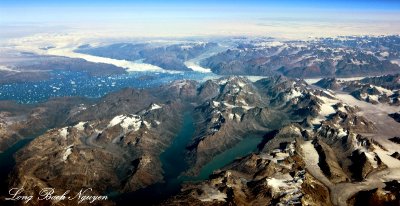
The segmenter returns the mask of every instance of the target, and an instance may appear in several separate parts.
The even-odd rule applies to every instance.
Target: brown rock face
[[[383,188],[377,188],[372,190],[364,191],[360,192],[355,195],[348,201],[349,205],[359,206],[364,205],[374,205],[379,206],[388,205],[392,206],[399,205],[400,201],[400,183],[397,181],[392,181],[390,182],[385,182],[386,186]]]
[[[82,188],[93,188],[93,194],[102,195],[112,192],[127,192],[134,191],[163,180],[163,174],[159,157],[162,150],[168,145],[179,126],[179,121],[169,121],[172,116],[176,117],[176,109],[181,107],[177,104],[163,105],[153,105],[136,115],[119,115],[113,118],[100,121],[81,122],[73,126],[51,130],[34,140],[24,149],[16,155],[17,164],[12,179],[12,187],[23,187],[28,191],[33,191],[37,192],[38,188],[49,187],[74,191],[78,191]]]
[[[62,98],[58,98],[52,99],[46,102],[34,105],[22,105],[15,102],[5,101],[0,101],[0,152],[5,150],[21,139],[32,138],[42,133],[48,129],[65,125],[67,120],[69,117],[69,111],[79,111],[80,105],[86,104],[90,104],[91,101],[87,99],[76,97],[66,97]]]
[[[302,186],[302,190],[303,190],[305,194],[302,199],[302,205],[319,206],[317,205],[331,206],[332,204],[330,201],[330,196],[328,188],[321,183],[312,176],[311,175],[307,173],[305,176],[305,180]]]
[[[215,172],[211,175],[209,180],[198,183],[186,184],[178,195],[161,204],[162,205],[259,205],[267,205],[280,203],[285,204],[293,203],[294,204],[300,204],[300,200],[303,195],[300,191],[301,186],[305,176],[304,165],[300,157],[294,151],[296,142],[287,142],[286,146],[276,150],[272,153],[268,154],[263,152],[258,154],[253,154],[237,160],[220,171]]]

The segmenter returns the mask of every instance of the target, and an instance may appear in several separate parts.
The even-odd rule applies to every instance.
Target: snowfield
[[[133,131],[135,131],[139,130],[142,122],[140,116],[134,115],[127,116],[123,115],[118,115],[111,120],[108,126],[108,127],[112,127],[119,124],[123,129],[127,130],[131,127]]]
[[[152,104],[149,110],[149,111],[154,110],[161,109],[162,107],[160,105],[156,104]]]
[[[67,138],[68,134],[68,127],[65,127],[59,130],[59,132],[60,136],[64,138],[65,140]]]

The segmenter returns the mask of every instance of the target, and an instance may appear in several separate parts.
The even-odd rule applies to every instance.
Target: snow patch
[[[59,132],[60,136],[64,138],[65,140],[67,138],[68,134],[68,127],[65,127],[59,130]]]
[[[146,121],[143,121],[143,123],[147,128],[151,128],[151,124]]]
[[[72,153],[72,149],[74,145],[73,144],[65,148],[65,151],[62,158],[63,162],[64,161],[65,163],[68,158]]]
[[[159,109],[163,108],[161,106],[154,103],[150,106],[150,107],[149,111]]]
[[[306,83],[311,85],[312,84],[316,83],[322,79],[323,78],[311,78],[309,79],[304,79],[304,80]]]
[[[241,81],[238,81],[238,86],[242,88],[247,84]]]
[[[316,96],[324,103],[320,104],[319,103],[320,109],[319,116],[311,121],[314,124],[318,124],[322,121],[326,119],[326,117],[336,112],[333,106],[339,102],[339,101],[335,99],[331,99],[326,97],[320,96]]]
[[[284,179],[268,178],[266,181],[267,185],[271,188],[272,196],[276,196],[280,194],[280,193],[284,191],[289,187],[287,183],[286,183]]]
[[[118,115],[111,120],[108,126],[108,127],[112,127],[119,124],[123,129],[127,130],[130,128],[134,131],[135,131],[139,130],[142,122],[140,116],[136,115],[131,115],[127,116],[123,115]]]
[[[348,132],[343,129],[344,128],[339,128],[338,131],[339,131],[338,136],[338,137],[342,138],[340,137],[344,137],[348,135]]]
[[[390,62],[393,64],[398,64],[396,65],[400,66],[400,59],[396,59],[398,60],[391,60]]]
[[[203,192],[201,196],[198,197],[199,200],[203,202],[220,201],[225,202],[225,200],[227,197],[227,195],[226,194],[221,192],[217,189],[208,185],[204,185],[202,188]]]
[[[234,116],[234,118],[238,121],[242,120],[241,119],[241,116],[235,113]]]
[[[284,46],[285,44],[281,42],[277,41],[270,41],[266,42],[260,42],[253,45],[257,47],[269,48],[273,47]]]
[[[255,107],[249,106],[242,106],[243,109],[248,110],[253,109]]]
[[[296,89],[291,89],[286,97],[287,99],[288,100],[298,97],[302,96],[302,93]]]
[[[237,107],[237,106],[227,103],[224,101],[223,100],[223,105],[228,108],[233,108]]]
[[[210,73],[212,72],[210,68],[206,68],[201,66],[200,65],[195,63],[195,62],[186,61],[184,64],[185,64],[185,66],[193,70],[194,71],[204,73]]]
[[[222,79],[218,80],[217,84],[218,83],[220,85],[226,85],[228,80],[229,79],[224,78],[226,79]]]
[[[388,57],[389,56],[389,52],[385,51],[383,52],[382,53],[381,51],[380,56],[384,57]]]
[[[295,177],[290,176],[288,173],[284,174],[278,174],[274,175],[274,177],[267,178],[266,181],[267,186],[271,189],[272,196],[275,197],[281,197],[281,201],[283,204],[281,205],[286,205],[299,204],[302,193],[300,189],[304,179],[304,171],[301,171],[297,173]]]
[[[84,129],[84,125],[88,122],[79,122],[78,124],[73,127],[80,131],[83,131]]]
[[[392,91],[379,86],[372,86],[379,91],[379,92],[387,94],[387,96],[393,95],[393,92]]]
[[[212,101],[212,106],[215,107],[219,107],[220,106],[220,102],[214,101]]]

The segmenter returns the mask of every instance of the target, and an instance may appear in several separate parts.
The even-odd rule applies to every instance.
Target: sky
[[[137,1],[119,0],[36,0],[0,0],[0,26],[4,28],[0,32],[0,37],[9,37],[23,35],[27,33],[67,31],[83,31],[102,32],[108,35],[112,32],[127,36],[196,36],[219,35],[255,35],[288,38],[302,38],[310,36],[349,35],[356,35],[369,34],[373,35],[386,34],[398,34],[400,26],[400,0],[340,0],[336,1],[320,0],[303,1],[295,0],[230,0],[204,0],[200,1],[166,0],[141,0]]]
[[[315,6],[319,7],[332,6],[345,7],[343,6],[363,8],[376,8],[377,6],[382,8],[391,9],[395,5],[399,5],[398,0],[337,0],[333,1],[327,0],[278,0],[219,0],[161,0],[112,0],[114,1],[106,0],[2,0],[0,4],[3,6],[50,6],[48,5],[57,6],[73,5],[75,6],[90,5],[88,6],[111,5],[169,5],[173,6],[180,5],[252,5],[283,6]]]

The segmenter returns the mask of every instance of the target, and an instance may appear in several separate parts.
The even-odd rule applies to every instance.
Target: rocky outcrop
[[[111,119],[82,122],[75,125],[49,131],[34,140],[24,149],[19,152],[16,156],[17,165],[12,177],[12,187],[23,187],[28,191],[35,191],[37,187],[63,188],[73,191],[78,191],[82,188],[93,188],[93,193],[103,195],[109,192],[131,192],[163,180],[163,173],[158,155],[165,149],[179,128],[179,121],[170,121],[170,119],[180,117],[175,115],[181,107],[178,103],[160,105],[152,104],[146,109],[136,114],[118,115]]]
[[[362,181],[369,173],[383,169],[385,166],[374,151],[375,148],[380,148],[380,146],[369,140],[369,139],[354,133],[349,130],[343,130],[342,127],[338,128],[326,125],[323,125],[316,134],[318,138],[314,144],[319,155],[319,165],[321,169],[331,182],[335,183],[348,181],[352,179],[356,181]]]
[[[390,138],[389,140],[395,143],[400,144],[400,137],[392,137],[394,138]]]
[[[242,139],[247,136],[255,135],[262,136],[267,131],[271,131],[277,129],[294,121],[301,121],[309,116],[317,115],[318,111],[318,99],[312,96],[306,88],[306,83],[302,81],[298,81],[290,80],[281,76],[274,76],[256,82],[255,85],[246,79],[237,77],[233,77],[225,79],[207,81],[200,88],[200,95],[204,94],[203,91],[207,91],[207,97],[213,96],[210,100],[195,108],[195,114],[197,121],[197,129],[192,144],[188,147],[190,151],[190,156],[189,160],[194,166],[190,173],[196,174],[201,167],[215,156],[223,151],[232,147]],[[217,95],[214,94],[219,91]]]
[[[380,86],[387,89],[392,90],[400,89],[400,74],[395,74],[393,75],[385,75],[374,77],[368,77],[361,80],[361,83],[368,84],[370,84]]]
[[[251,132],[256,133],[267,129],[265,123],[268,116],[272,114],[269,109],[263,108],[264,103],[261,100],[260,95],[255,87],[247,79],[235,77],[235,78],[222,79],[216,82],[207,81],[200,89],[200,95],[204,94],[203,91],[214,91],[209,93],[214,93],[219,90],[218,95],[195,108],[194,114],[196,118],[197,129],[192,143],[189,147],[192,158],[190,158],[194,165],[194,168],[199,168],[217,154],[231,147]]]
[[[399,106],[400,104],[399,84],[398,80],[398,73],[393,75],[388,75],[377,77],[369,77],[359,80],[349,81],[339,80],[332,78],[325,78],[318,81],[315,85],[323,88],[338,91],[344,91],[349,93],[357,99],[359,100],[368,102],[374,104],[380,104],[378,103],[388,104],[394,106]]]
[[[341,85],[336,78],[324,78],[314,84],[316,85],[323,88],[333,90],[339,90],[341,89]]]
[[[400,113],[392,113],[388,115],[396,121],[400,123]]]
[[[72,111],[78,112],[88,104],[90,104],[90,100],[84,98],[72,97],[65,97],[63,98],[55,98],[43,103],[32,105],[22,105],[15,102],[7,101],[0,101],[0,152],[2,152],[20,140],[27,138],[32,138],[44,132],[49,128],[59,127],[67,124],[66,122],[69,117],[67,112]]]
[[[340,165],[334,150],[327,145],[327,144],[322,141],[316,140],[314,144],[314,146],[319,156],[319,160],[318,164],[325,176],[329,178],[329,180],[333,183],[345,182],[349,180],[349,178]]]
[[[316,179],[311,175],[307,172],[305,175],[304,181],[302,185],[302,190],[303,190],[305,194],[301,200],[301,204],[304,205],[317,206],[322,205],[327,206],[331,206],[332,204],[330,200],[330,196],[329,189],[323,184]]]
[[[349,205],[355,205],[353,206],[364,205],[374,205],[378,206],[389,205],[396,205],[399,203],[400,197],[400,183],[394,180],[389,182],[385,182],[386,187],[382,188],[377,188],[372,190],[364,191],[360,192],[355,195],[348,201]]]

